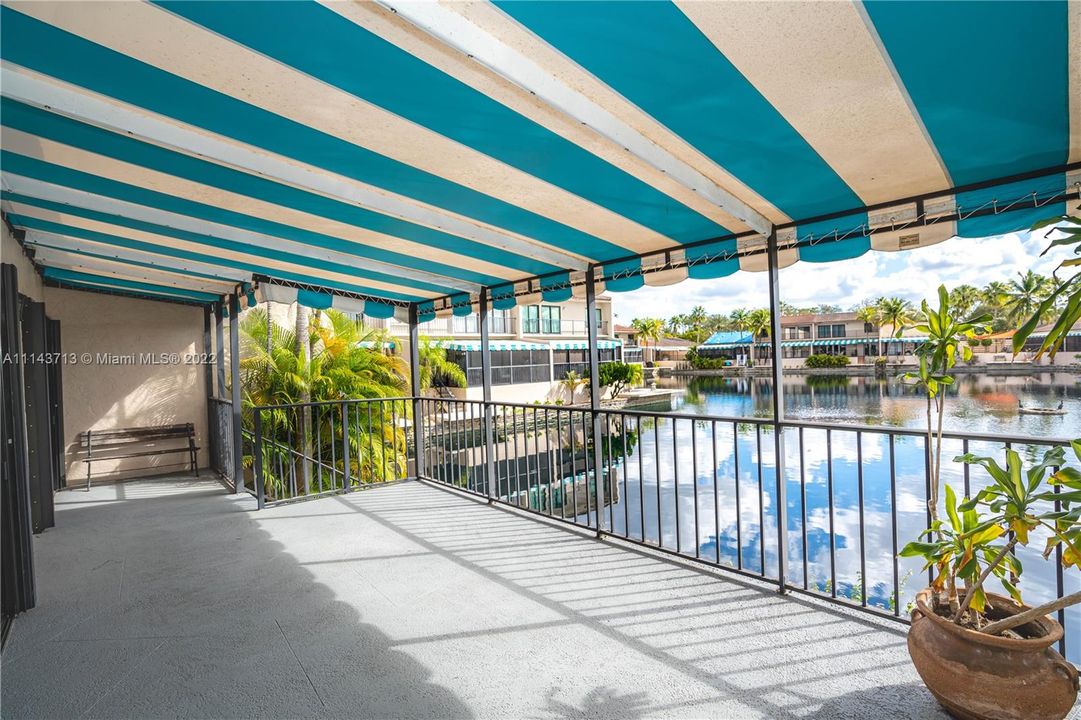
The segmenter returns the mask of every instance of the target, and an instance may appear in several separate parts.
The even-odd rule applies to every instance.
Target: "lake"
[[[768,378],[664,378],[658,385],[684,389],[675,411],[704,419],[647,418],[623,428],[636,440],[625,461],[617,457],[618,501],[604,510],[613,532],[756,573],[777,574],[777,528],[774,437],[771,428],[706,418],[770,418],[772,385]],[[922,436],[895,436],[872,431],[825,430],[788,428],[784,438],[787,518],[788,579],[793,583],[852,600],[903,613],[928,579],[916,559],[895,560],[896,550],[926,527],[925,453]],[[1081,436],[1081,385],[1071,373],[1048,373],[1031,376],[961,376],[949,393],[943,424],[947,430],[1029,436],[1038,439]],[[787,418],[824,423],[866,424],[921,430],[925,421],[925,401],[918,391],[894,379],[880,380],[872,377],[794,376],[785,379]],[[1031,545],[1018,553],[1024,567],[1022,590],[1027,603],[1040,603],[1056,595],[1054,566],[1040,557],[1044,539],[1033,533]],[[986,480],[981,470],[949,462],[963,447],[956,439],[944,446],[943,482],[954,487],[959,496],[976,492]],[[1066,416],[1019,415],[1018,400],[1028,407],[1054,407],[1062,400]],[[1002,442],[972,442],[969,451],[1002,458]],[[1067,612],[1068,636],[1081,627],[1081,608],[1075,606]],[[1041,456],[1046,447],[1019,444],[1014,447],[1028,460]],[[1081,572],[1066,570],[1065,591],[1081,590]],[[1081,659],[1081,641],[1066,647],[1071,660]]]

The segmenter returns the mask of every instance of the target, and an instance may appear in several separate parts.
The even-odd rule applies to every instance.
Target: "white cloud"
[[[980,239],[955,238],[934,246],[896,253],[872,252],[851,260],[819,264],[802,262],[781,271],[781,296],[783,301],[797,305],[836,304],[846,309],[865,300],[884,295],[903,297],[917,303],[924,298],[931,298],[940,283],[950,287],[963,284],[982,286],[993,280],[1007,281],[1030,269],[1048,275],[1063,257],[1062,251],[1039,257],[1049,241],[1041,233],[1022,232]],[[768,303],[768,279],[765,273],[740,272],[720,280],[688,280],[678,285],[659,288],[645,287],[629,293],[611,293],[617,322],[627,324],[635,317],[668,317],[702,305],[710,313],[726,313],[738,307],[765,307]]]

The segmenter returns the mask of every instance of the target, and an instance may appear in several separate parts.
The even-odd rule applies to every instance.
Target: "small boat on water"
[[[1018,410],[1019,414],[1056,416],[1064,415],[1068,412],[1064,408],[1064,402],[1061,400],[1056,408],[1025,408],[1019,399],[1018,401]]]

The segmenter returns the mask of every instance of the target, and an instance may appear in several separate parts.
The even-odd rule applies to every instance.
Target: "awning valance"
[[[554,341],[550,343],[552,349],[557,350],[588,349],[589,345],[587,341],[583,340],[568,340],[566,341]],[[597,347],[600,349],[616,349],[622,347],[623,344],[621,340],[602,340],[597,340]]]
[[[497,351],[521,351],[532,350],[545,351],[549,350],[549,345],[515,341],[489,341],[490,350]],[[450,350],[471,351],[480,351],[482,347],[480,341],[444,340],[435,341],[439,346]]]
[[[0,10],[3,210],[43,268],[92,275],[121,290],[135,269],[177,274],[194,294],[217,282],[291,285],[316,294],[372,301],[372,314],[419,303],[422,315],[475,312],[480,289],[490,288],[493,308],[580,296],[587,267],[596,268],[599,289],[616,292],[766,268],[766,237],[776,232],[780,264],[829,261],[1017,230],[1062,211],[1081,177],[1081,85],[1072,48],[1081,46],[1081,25],[1067,1],[974,3],[699,3],[681,2],[347,3],[182,3],[8,2]],[[162,296],[204,303],[203,297],[171,293],[169,283],[154,282]]]

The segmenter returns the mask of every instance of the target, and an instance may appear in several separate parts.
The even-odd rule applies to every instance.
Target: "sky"
[[[1024,232],[979,239],[954,238],[936,245],[902,252],[869,252],[856,259],[824,264],[801,262],[780,271],[781,299],[796,306],[832,304],[847,310],[862,301],[880,296],[898,296],[917,303],[924,298],[933,298],[939,283],[951,288],[965,283],[981,287],[992,280],[1009,281],[1030,268],[1048,276],[1066,253],[1062,250],[1038,257],[1050,241],[1039,231],[1035,233]],[[647,286],[631,292],[611,293],[615,322],[625,325],[637,317],[666,317],[687,312],[700,304],[710,313],[727,313],[738,307],[766,307],[768,303],[768,279],[766,273],[741,272],[716,280],[687,280],[675,286],[655,288]]]

